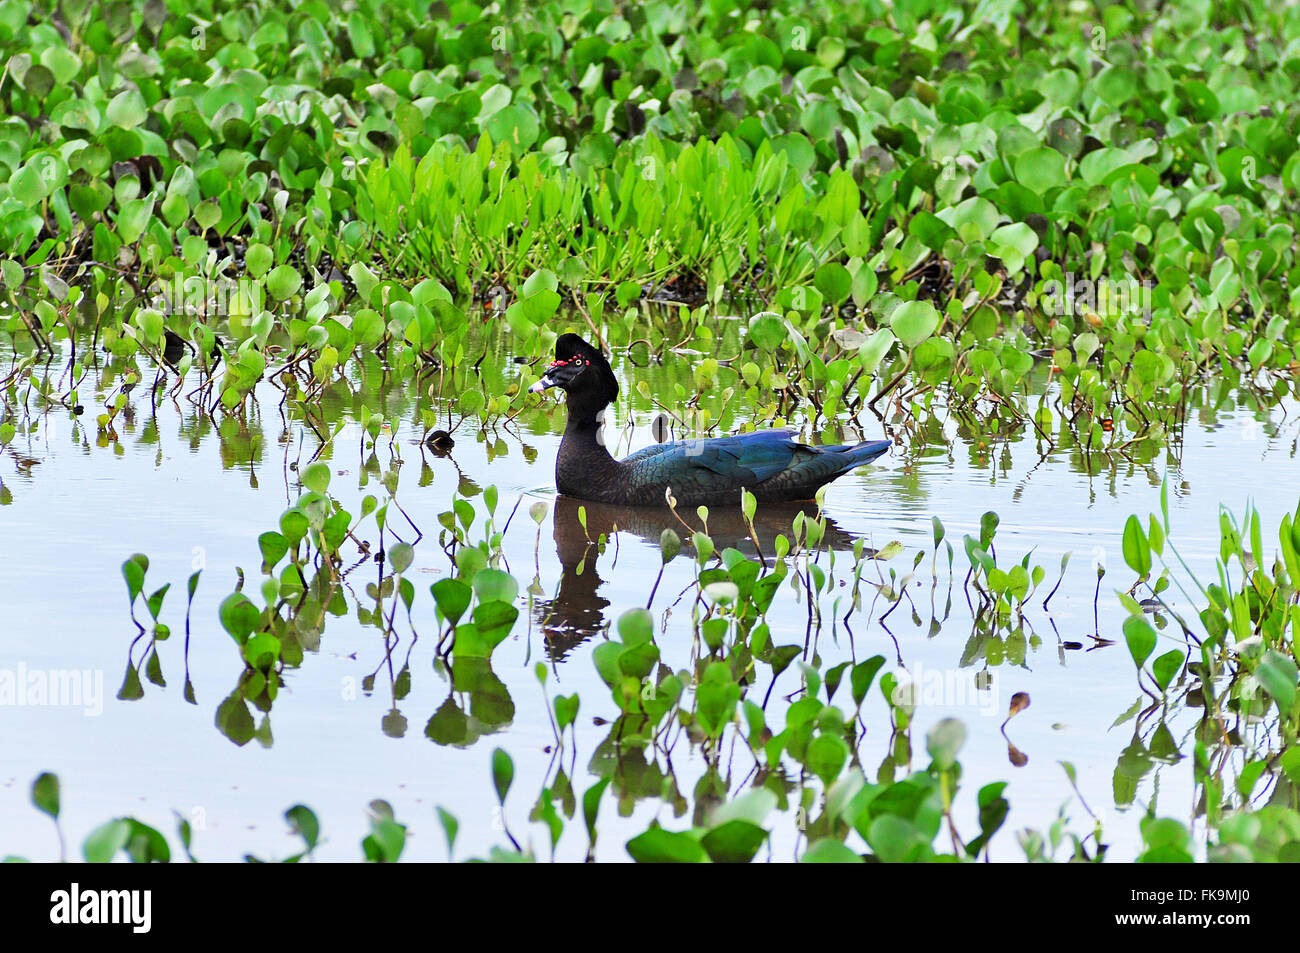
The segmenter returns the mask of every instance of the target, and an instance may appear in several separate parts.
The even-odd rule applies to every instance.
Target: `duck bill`
[[[529,388],[529,393],[540,393],[552,387],[567,387],[581,372],[583,368],[574,362],[556,361],[549,365],[539,380]]]

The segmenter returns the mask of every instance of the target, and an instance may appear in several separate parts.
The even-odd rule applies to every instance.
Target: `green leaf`
[[[869,377],[874,374],[876,370],[896,340],[895,334],[890,328],[882,327],[876,329],[858,350],[858,359],[864,374]]]
[[[450,624],[455,625],[463,615],[471,601],[472,591],[469,585],[457,579],[443,579],[431,585],[431,592],[443,616]]]
[[[871,821],[867,831],[867,841],[882,862],[895,863],[914,859],[921,849],[928,847],[929,841],[916,826],[905,818],[892,814],[882,814]]]
[[[937,723],[927,735],[926,743],[928,752],[937,767],[942,770],[952,767],[956,762],[957,755],[966,740],[967,730],[962,722],[953,718],[946,718]]]
[[[222,625],[237,643],[242,647],[260,620],[261,613],[243,593],[236,592],[231,594],[224,599],[219,608],[219,617]]]
[[[363,851],[368,862],[394,863],[398,861],[405,845],[407,833],[406,827],[386,815],[372,819],[370,835],[363,840]]]
[[[1097,351],[1100,346],[1099,336],[1091,332],[1085,332],[1076,336],[1073,344],[1074,348],[1076,361],[1081,365],[1087,363],[1093,353]]]
[[[813,843],[803,854],[800,859],[803,863],[865,863],[862,857],[840,841],[829,838],[822,838]]]
[[[289,824],[292,831],[302,837],[308,852],[313,851],[319,842],[320,826],[315,813],[302,804],[289,808],[284,815]]]
[[[649,611],[641,608],[635,608],[627,611],[620,616],[617,623],[617,627],[620,638],[629,647],[650,642],[653,637],[653,617]]]
[[[662,562],[666,564],[670,562],[680,553],[682,546],[682,541],[678,534],[671,528],[665,528],[661,534],[660,545]]]
[[[79,57],[65,47],[57,43],[49,46],[40,54],[40,63],[50,70],[56,83],[60,85],[66,85],[74,79],[80,71],[82,65]]]
[[[299,272],[290,265],[280,265],[272,270],[267,275],[265,281],[267,291],[278,301],[284,301],[296,294],[302,288],[303,280]]]
[[[918,210],[908,224],[908,233],[916,238],[933,251],[941,254],[946,242],[957,237],[957,233],[949,224],[927,210]]]
[[[245,266],[252,278],[260,278],[264,275],[274,262],[274,254],[268,246],[258,241],[249,245],[245,253]]]
[[[822,782],[825,787],[829,787],[839,775],[847,761],[850,753],[847,743],[837,734],[820,733],[809,742],[805,759],[808,767]]]
[[[1182,667],[1185,656],[1181,650],[1172,650],[1158,657],[1152,664],[1152,671],[1156,682],[1164,692]]]
[[[1037,195],[1042,196],[1050,190],[1065,185],[1068,181],[1065,166],[1065,157],[1056,149],[1049,147],[1039,147],[1020,154],[1014,161],[1016,179]]]
[[[751,318],[748,330],[747,339],[763,350],[769,352],[773,352],[787,339],[787,329],[784,317],[774,312],[769,311],[756,314]]]
[[[715,827],[702,837],[700,844],[714,863],[749,863],[767,838],[769,833],[762,827],[747,820],[735,819]]]
[[[269,531],[260,535],[258,540],[264,564],[269,567],[275,566],[288,551],[289,545],[283,535],[273,531]]]
[[[1259,682],[1276,702],[1281,713],[1284,717],[1289,715],[1294,707],[1297,693],[1297,685],[1300,680],[1300,670],[1290,657],[1270,648],[1263,654],[1254,673]]]
[[[453,853],[455,842],[459,828],[459,822],[453,815],[442,807],[438,805],[436,812],[447,841],[449,858]]]
[[[630,856],[638,863],[703,863],[707,858],[706,852],[699,840],[687,833],[675,833],[654,827],[626,843],[626,848]]]
[[[611,779],[607,777],[595,783],[584,793],[582,801],[584,821],[590,842],[594,844],[596,837],[596,831],[595,827],[601,798]]]
[[[496,748],[493,752],[491,762],[492,777],[499,803],[503,805],[513,780],[514,774],[514,767],[512,759],[507,752],[500,748]]]
[[[473,578],[472,587],[479,600],[484,603],[495,601],[512,603],[518,594],[518,583],[510,574],[500,570],[492,569],[481,569]]]
[[[311,464],[302,471],[301,476],[302,484],[312,491],[317,493],[326,494],[331,476],[329,466],[322,462],[318,461]]]
[[[765,819],[780,804],[777,795],[767,788],[759,787],[751,790],[719,805],[713,812],[710,819],[710,825],[714,827],[731,820],[746,820],[756,825],[761,825]]]
[[[45,772],[37,777],[32,785],[31,798],[33,803],[38,809],[57,821],[60,813],[60,783],[56,774]]]
[[[149,558],[143,554],[134,554],[122,564],[122,573],[127,585],[132,607],[142,591],[145,577],[149,564]]]
[[[390,547],[387,553],[389,564],[393,571],[399,574],[403,573],[412,563],[414,555],[414,547],[407,543],[401,542]]]
[[[999,515],[993,511],[988,511],[981,516],[980,527],[980,548],[987,551],[994,539],[1000,520]]]
[[[852,287],[852,278],[847,269],[837,262],[827,262],[818,268],[814,276],[814,284],[822,293],[828,301],[835,305],[839,305],[848,298]]]
[[[852,666],[851,675],[851,681],[852,693],[855,703],[859,707],[863,704],[872,683],[876,675],[885,662],[884,656],[878,655]]]
[[[1150,574],[1152,563],[1149,541],[1143,531],[1141,523],[1135,515],[1131,515],[1126,522],[1123,535],[1123,553],[1126,563],[1144,580]]]
[[[110,100],[105,108],[105,116],[109,123],[123,129],[132,129],[145,121],[148,111],[141,93],[132,87],[123,90]]]
[[[575,692],[572,696],[557,695],[553,703],[557,724],[561,731],[575,722],[579,710],[580,700],[579,694]]]
[[[1126,641],[1136,666],[1141,669],[1147,659],[1154,650],[1157,640],[1157,635],[1155,631],[1145,618],[1138,616],[1130,616],[1123,625],[1123,629]]]
[[[894,310],[890,317],[890,328],[905,347],[912,349],[933,334],[938,327],[941,319],[939,312],[927,301],[916,300],[903,303]]]
[[[83,843],[83,856],[88,863],[109,863],[117,852],[125,847],[131,835],[131,826],[126,819],[116,819],[103,824],[88,835]]]

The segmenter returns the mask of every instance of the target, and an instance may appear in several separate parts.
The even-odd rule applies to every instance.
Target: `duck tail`
[[[867,464],[887,453],[892,446],[892,442],[888,440],[866,441],[851,447],[846,448],[843,452],[850,462],[846,470]]]

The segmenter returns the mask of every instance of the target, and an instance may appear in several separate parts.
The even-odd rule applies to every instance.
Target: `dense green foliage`
[[[231,403],[261,371],[268,338],[313,355],[325,377],[355,352],[399,344],[452,363],[462,360],[467,302],[492,297],[525,347],[565,298],[601,310],[647,295],[714,303],[743,290],[762,291],[814,346],[842,326],[835,350],[856,367],[854,397],[870,395],[878,369],[910,367],[965,398],[1014,396],[1035,348],[1048,350],[1085,415],[1074,428],[1089,448],[1106,445],[1107,402],[1124,403],[1131,432],[1161,438],[1176,415],[1140,410],[1156,395],[1178,407],[1190,380],[1211,366],[1233,375],[1293,366],[1294,198],[1297,188],[1295,70],[1288,67],[1300,16],[1250,4],[1185,3],[1155,10],[1112,5],[1095,16],[1011,3],[909,4],[888,14],[874,5],[786,4],[745,12],[723,2],[692,12],[658,3],[623,11],[601,3],[504,6],[364,4],[348,13],[325,5],[115,4],[63,4],[52,18],[38,5],[6,0],[0,22],[8,66],[0,94],[10,114],[0,139],[0,245],[6,294],[36,319],[6,318],[9,330],[54,339],[90,323],[116,348],[160,347],[165,329],[203,343],[183,302],[211,298],[209,282],[257,279],[213,308],[246,347],[225,391]],[[823,307],[851,304],[855,319],[823,323]],[[1078,300],[1063,315],[1065,274]]]

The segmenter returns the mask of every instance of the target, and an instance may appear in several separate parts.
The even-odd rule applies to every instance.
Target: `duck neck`
[[[570,404],[564,435],[558,453],[556,466],[557,490],[566,495],[591,498],[591,489],[617,469],[617,463],[610,454],[604,443],[602,431],[606,408],[592,409]]]

